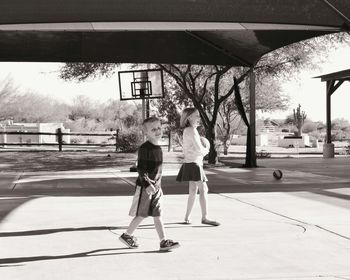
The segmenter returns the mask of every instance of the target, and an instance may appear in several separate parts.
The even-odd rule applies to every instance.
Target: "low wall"
[[[256,135],[256,146],[268,146],[268,135],[266,134]],[[231,143],[233,145],[246,145],[247,141],[247,137],[246,136],[236,135],[232,138]]]
[[[300,147],[298,148],[310,147],[310,138],[308,135],[304,134],[299,138],[290,136],[285,136],[278,139],[278,147],[291,148],[295,148]]]

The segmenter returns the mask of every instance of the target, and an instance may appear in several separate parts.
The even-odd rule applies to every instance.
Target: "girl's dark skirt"
[[[192,162],[193,163],[183,163],[181,167],[177,176],[176,181],[182,182],[183,181],[204,181],[204,182],[208,181],[208,180],[204,172],[203,167],[196,163]]]

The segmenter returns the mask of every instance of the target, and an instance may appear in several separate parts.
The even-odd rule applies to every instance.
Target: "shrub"
[[[71,137],[71,139],[70,143],[73,144],[77,144],[82,143],[82,138],[78,136],[74,137]]]
[[[132,130],[125,133],[120,133],[117,140],[116,141],[117,151],[120,152],[136,152],[138,148],[142,142],[142,134],[136,130]]]
[[[259,158],[271,158],[271,153],[270,153],[265,150],[261,150],[261,151],[256,153],[256,157]]]
[[[89,137],[86,141],[87,144],[95,144],[96,143],[94,139],[90,138]]]
[[[302,132],[305,133],[317,132],[317,123],[311,122],[307,122],[303,125]]]

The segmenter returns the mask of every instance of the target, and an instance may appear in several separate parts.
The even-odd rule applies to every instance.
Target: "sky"
[[[326,82],[321,82],[321,78],[314,78],[314,77],[326,74],[343,70],[350,69],[350,46],[329,50],[329,56],[326,62],[319,65],[319,69],[304,71],[294,77],[289,81],[282,84],[283,93],[290,97],[290,105],[287,111],[274,112],[271,114],[260,114],[261,117],[281,118],[281,119],[293,113],[293,109],[298,107],[299,103],[301,106],[301,110],[306,112],[307,118],[313,121],[319,121],[326,122]],[[350,123],[350,82],[344,82],[332,96],[331,101],[331,119],[342,118],[347,119]]]
[[[111,98],[115,99],[119,98],[119,94],[117,76],[115,75],[110,78],[103,78],[81,82],[69,81],[65,81],[59,78],[59,69],[65,64],[59,63],[36,63],[24,62],[20,63],[4,62],[0,63],[0,82],[7,78],[11,78],[20,91],[29,91],[44,95],[48,95],[58,100],[71,103],[73,99],[79,95],[84,95],[94,100],[104,102]]]
[[[59,69],[64,64],[56,63],[20,63],[0,62],[0,83],[7,78],[11,78],[14,84],[22,91],[29,91],[44,95],[48,95],[58,100],[71,103],[74,98],[79,95],[84,95],[96,101],[104,102],[110,99],[119,99],[119,95],[117,73],[109,78],[102,78],[79,83],[73,81],[67,82],[59,78]],[[350,69],[350,46],[329,50],[329,57],[327,62],[319,65],[319,69],[315,69],[311,71],[304,71],[296,76],[290,81],[283,83],[283,94],[290,96],[290,107],[285,111],[280,111],[269,114],[257,114],[257,117],[283,119],[288,115],[292,114],[294,108],[301,104],[301,110],[307,114],[309,120],[326,122],[326,83],[312,77],[341,70]],[[332,119],[343,118],[350,121],[350,82],[345,82],[332,96]]]

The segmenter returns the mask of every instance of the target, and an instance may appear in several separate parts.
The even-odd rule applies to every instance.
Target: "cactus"
[[[301,107],[300,103],[297,108],[298,109],[293,109],[294,121],[294,125],[297,127],[298,131],[298,135],[296,136],[301,136],[301,130],[307,115],[306,114],[303,110],[302,113],[300,109]]]

